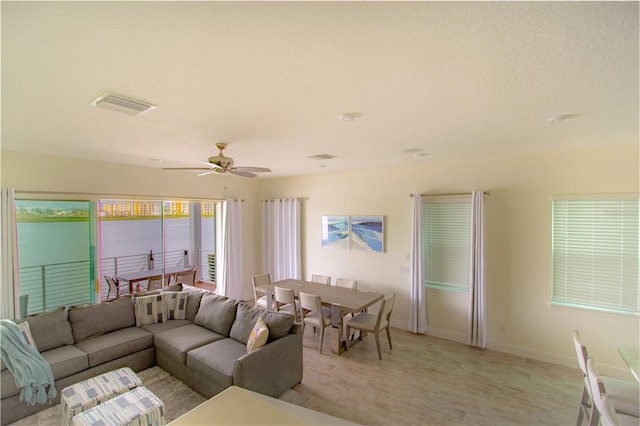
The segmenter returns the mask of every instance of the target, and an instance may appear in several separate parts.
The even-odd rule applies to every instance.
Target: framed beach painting
[[[384,249],[384,216],[350,216],[350,231],[351,248],[355,250],[363,250],[383,253]]]
[[[321,233],[322,231],[322,247],[333,247],[349,249],[349,216],[322,216]]]

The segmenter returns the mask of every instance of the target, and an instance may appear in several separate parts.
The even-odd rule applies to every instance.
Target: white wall
[[[408,273],[401,273],[401,267],[409,265],[411,206],[410,193],[459,193],[479,189],[492,192],[486,199],[486,269],[489,348],[575,367],[576,363],[571,334],[573,329],[580,329],[584,340],[603,372],[626,377],[628,372],[616,350],[619,345],[638,345],[639,335],[638,318],[566,308],[549,307],[551,270],[551,194],[577,193],[638,192],[638,146],[629,145],[566,151],[517,157],[437,163],[426,162],[414,167],[392,168],[261,181],[260,197],[265,198],[303,197],[303,272],[306,279],[314,273],[358,279],[359,288],[397,294],[393,317],[394,325],[407,328],[410,286]],[[321,247],[320,236],[321,215],[385,215],[385,252],[381,254]],[[466,341],[468,295],[429,290],[428,295],[428,317],[431,334],[461,341]]]

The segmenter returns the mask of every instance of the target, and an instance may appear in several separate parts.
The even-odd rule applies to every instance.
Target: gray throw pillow
[[[195,318],[194,323],[224,336],[228,336],[235,318],[238,301],[210,293],[203,296],[197,314]]]
[[[53,311],[25,318],[27,323],[28,321],[30,330],[39,352],[43,352],[52,349],[74,343],[71,325],[68,319],[68,311],[65,307]]]
[[[287,313],[267,311],[263,309],[253,307],[242,301],[238,306],[235,320],[231,329],[229,336],[241,343],[246,344],[253,328],[259,316],[263,318],[269,330],[269,341],[273,341],[286,335],[290,332],[294,322],[294,317]]]
[[[185,318],[193,322],[198,312],[202,297],[206,294],[210,294],[210,292],[190,286],[183,286],[182,291],[188,292],[188,297],[186,310],[186,314]]]

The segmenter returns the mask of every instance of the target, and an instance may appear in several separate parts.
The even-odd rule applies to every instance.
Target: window
[[[637,314],[639,309],[638,274],[639,202],[637,197],[611,196],[556,196],[552,202],[553,227],[552,244],[552,303],[613,312]]]
[[[456,197],[446,196],[448,197],[424,197],[423,212],[423,254],[425,287],[461,292],[469,292],[470,259],[471,255],[471,200],[470,196]]]

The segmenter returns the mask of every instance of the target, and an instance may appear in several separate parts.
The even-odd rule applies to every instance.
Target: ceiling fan
[[[214,145],[219,151],[218,155],[209,157],[207,161],[202,163],[208,167],[187,167],[163,168],[163,170],[204,170],[203,173],[198,174],[198,176],[202,176],[210,174],[214,174],[218,173],[223,174],[227,173],[239,176],[253,178],[257,176],[254,172],[271,172],[272,169],[260,167],[234,167],[234,161],[232,158],[224,156],[223,151],[227,145],[226,143],[219,142]]]

